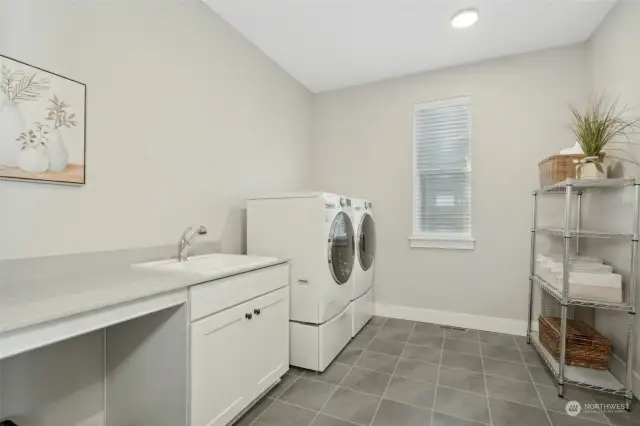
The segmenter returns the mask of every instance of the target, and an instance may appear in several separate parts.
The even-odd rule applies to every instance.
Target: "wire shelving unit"
[[[564,385],[572,385],[617,395],[625,397],[627,411],[630,410],[633,394],[632,389],[633,377],[635,309],[636,289],[636,264],[638,252],[640,208],[640,184],[633,179],[603,179],[599,180],[568,180],[533,191],[533,207],[531,235],[530,275],[529,280],[528,343],[533,345],[555,378],[559,396],[564,396]],[[566,343],[568,311],[570,306],[577,306],[628,312],[627,337],[626,372],[623,383],[608,370],[604,371],[566,365]],[[616,239],[631,242],[631,255],[630,276],[628,282],[627,301],[620,303],[574,298],[569,295],[569,281],[572,239],[574,240],[576,254],[579,254],[580,238]],[[584,230],[580,228],[582,200],[582,194],[587,191],[622,188],[632,185],[634,193],[632,233],[616,233]],[[560,357],[557,361],[542,345],[537,331],[532,330],[534,288],[535,284],[560,303],[561,308]],[[562,290],[558,289],[543,279],[535,273],[536,234],[544,234],[564,238],[564,245],[562,279]],[[537,227],[538,195],[555,193],[565,195],[564,228]],[[571,225],[573,195],[577,195],[577,217],[575,229]]]

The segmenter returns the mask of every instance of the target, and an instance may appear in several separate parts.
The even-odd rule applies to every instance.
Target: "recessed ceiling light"
[[[473,25],[477,22],[479,15],[478,9],[465,9],[458,12],[452,17],[451,22],[452,26],[458,29],[465,28],[469,27]]]

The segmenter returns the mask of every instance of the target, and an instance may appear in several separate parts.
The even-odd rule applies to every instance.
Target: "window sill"
[[[475,249],[475,239],[468,237],[452,237],[430,236],[414,236],[409,239],[410,243],[410,248],[432,248],[441,249],[464,250],[471,250]]]

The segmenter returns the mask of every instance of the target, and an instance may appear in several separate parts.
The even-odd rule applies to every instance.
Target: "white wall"
[[[266,191],[288,191],[306,187],[309,154],[308,143],[310,120],[311,94],[215,14],[200,0],[0,0],[0,53],[87,83],[88,91],[87,162],[87,186],[71,187],[0,181],[0,259],[18,258],[66,253],[174,244],[188,224],[204,224],[210,229],[210,240],[220,240],[224,251],[241,251],[243,233],[242,210],[246,196]],[[102,333],[96,333],[3,361],[0,409],[3,415],[25,414],[24,426],[91,426],[103,424],[103,378]]]
[[[640,117],[640,58],[638,51],[640,44],[640,2],[620,1],[612,10],[594,34],[590,42],[593,85],[592,90],[595,96],[604,93],[611,99],[619,98],[620,106],[626,105],[631,116]],[[633,206],[632,189],[608,193],[598,193],[589,199],[586,224],[595,229],[609,229],[629,232],[632,228],[632,210]],[[626,315],[602,311],[596,314],[596,325],[599,331],[612,338],[618,355],[625,360],[626,338]],[[600,241],[589,244],[589,249],[614,266],[616,272],[623,273],[628,283],[630,265],[629,244],[616,242],[609,243]],[[636,319],[635,379],[635,392],[640,395],[640,320]],[[640,168],[628,163],[623,170],[615,170],[617,177],[622,174],[626,176],[640,178]],[[635,161],[640,160],[640,150],[637,145],[618,145],[629,153]],[[640,135],[631,135],[631,141],[640,144]],[[640,292],[637,292],[636,305],[640,305]],[[611,154],[626,156],[623,152],[617,151]]]
[[[572,144],[573,139],[566,125],[569,118],[568,103],[582,103],[588,88],[588,55],[584,45],[580,45],[491,61],[408,77],[317,95],[314,106],[313,147],[314,163],[313,184],[318,189],[367,198],[373,200],[377,231],[375,294],[378,303],[518,320],[518,325],[526,319],[529,269],[529,245],[532,189],[538,186],[538,161]],[[473,235],[477,241],[475,251],[408,248],[412,227],[412,108],[415,103],[464,96],[472,96],[472,151]]]
[[[108,1],[30,0],[0,0],[0,53],[86,83],[88,88],[87,183],[83,188],[0,181],[0,259],[86,251],[173,244],[188,224],[207,224],[211,239],[223,239],[224,250],[241,251],[242,225],[240,211],[246,196],[262,192],[302,189],[306,183],[311,94],[214,13],[200,0],[112,0]]]

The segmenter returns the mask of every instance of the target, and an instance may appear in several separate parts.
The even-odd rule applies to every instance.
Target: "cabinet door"
[[[289,288],[284,288],[277,291],[270,293],[251,302],[253,318],[250,322],[251,328],[250,352],[254,355],[252,359],[254,396],[256,397],[277,381],[289,368]]]
[[[254,358],[247,354],[247,343],[253,321],[247,318],[247,314],[251,311],[251,307],[246,303],[196,322],[191,325],[191,426],[220,426],[225,425],[244,409],[251,400],[247,388],[254,382],[247,368]]]

